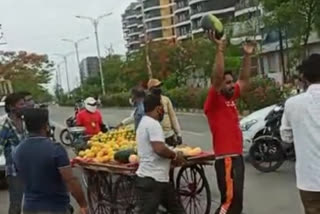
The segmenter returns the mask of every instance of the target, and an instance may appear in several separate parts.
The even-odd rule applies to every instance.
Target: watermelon
[[[135,154],[136,154],[136,151],[133,149],[128,149],[124,150],[121,150],[117,152],[114,154],[114,158],[117,162],[122,163],[129,163],[129,159],[130,155]]]
[[[201,27],[206,31],[210,30],[215,32],[215,35],[217,39],[221,39],[223,37],[224,33],[224,27],[221,21],[215,16],[211,14],[210,14],[203,16],[201,20]]]

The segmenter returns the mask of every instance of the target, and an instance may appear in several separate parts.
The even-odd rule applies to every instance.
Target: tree
[[[286,80],[286,70],[284,56],[284,44],[286,44],[286,49],[288,49],[290,43],[294,45],[292,47],[303,54],[294,53],[294,57],[302,58],[300,55],[304,56],[307,54],[304,48],[308,43],[311,33],[316,31],[320,32],[320,2],[317,0],[260,0],[263,4],[266,11],[264,19],[265,27],[271,30],[277,30],[279,37],[279,44],[281,57],[281,61],[283,73],[284,80]],[[289,62],[295,59],[292,59],[288,60]],[[288,51],[288,59],[290,57]],[[287,67],[290,68],[289,64]],[[291,40],[289,43],[288,40]]]
[[[49,83],[51,79],[51,72],[53,69],[53,63],[49,61],[47,55],[41,55],[34,53],[30,53],[23,51],[18,52],[2,52],[0,55],[0,75],[9,80],[13,83],[13,87],[15,91],[24,91],[26,90],[33,94],[36,99],[47,99],[49,94],[47,89],[46,89],[45,85]]]

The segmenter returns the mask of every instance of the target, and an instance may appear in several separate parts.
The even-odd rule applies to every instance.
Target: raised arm
[[[217,40],[215,37],[214,32],[209,32],[208,34],[208,38],[216,44],[216,52],[215,61],[213,69],[211,76],[211,82],[212,84],[218,92],[220,90],[223,84],[224,78],[224,73],[225,65],[224,58],[225,40]]]
[[[252,42],[248,42],[243,45],[244,58],[243,56],[242,70],[241,68],[238,83],[239,81],[240,91],[244,91],[248,88],[249,84],[250,75],[251,67],[251,56],[254,52],[255,50],[256,44]]]

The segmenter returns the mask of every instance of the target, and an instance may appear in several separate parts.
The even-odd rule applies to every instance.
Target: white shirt
[[[312,84],[306,92],[288,99],[285,105],[285,109],[280,130],[282,139],[286,142],[294,142],[296,155],[296,165],[297,187],[302,190],[309,191],[320,192],[320,84]]]
[[[170,159],[163,158],[155,153],[152,147],[151,142],[165,142],[164,134],[160,122],[148,116],[144,116],[141,121],[137,130],[136,138],[137,144],[138,155],[140,159],[139,167],[136,173],[139,177],[150,177],[154,179],[159,182],[169,182],[169,173],[171,161]]]

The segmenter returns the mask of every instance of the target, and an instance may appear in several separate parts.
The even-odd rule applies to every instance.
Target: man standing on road
[[[156,214],[160,205],[164,206],[170,214],[186,214],[171,183],[169,181],[169,173],[172,160],[179,164],[184,162],[183,153],[176,153],[168,148],[165,143],[164,134],[160,123],[164,116],[164,110],[161,101],[160,96],[148,95],[144,101],[144,106],[146,115],[143,117],[137,130],[137,134],[136,138],[138,146],[138,155],[140,159],[139,167],[136,173],[137,175],[136,186],[137,190],[139,214]]]
[[[319,165],[320,161],[320,112],[320,54],[313,54],[298,67],[304,78],[310,85],[306,92],[288,99],[286,102],[280,130],[283,141],[290,143],[294,142],[296,157],[296,168],[297,186],[300,191],[300,195],[305,209],[306,214],[320,214],[320,169]]]
[[[182,142],[182,135],[180,125],[173,107],[171,100],[166,96],[162,95],[162,88],[161,90],[162,83],[157,79],[150,79],[148,82],[148,90],[153,94],[159,96],[161,96],[161,102],[164,108],[164,117],[162,122],[161,123],[162,126],[164,131],[165,139],[166,143],[171,146],[175,146],[181,144]]]
[[[5,100],[5,110],[7,115],[0,131],[0,147],[3,147],[3,149],[6,161],[6,165],[5,167],[8,185],[9,187],[9,214],[21,214],[21,207],[23,195],[23,185],[20,177],[17,173],[12,157],[13,150],[15,149],[26,136],[27,134],[22,117],[22,111],[24,107],[24,96],[18,93],[14,93],[7,96]]]
[[[128,125],[134,123],[135,127],[135,131],[137,129],[139,124],[141,120],[144,115],[144,110],[143,101],[145,96],[145,92],[143,88],[141,87],[136,87],[132,89],[131,93],[130,104],[135,107],[134,111],[132,113],[129,117],[124,119],[117,127],[123,126],[124,125]]]
[[[24,111],[24,118],[28,132],[30,133],[28,138],[18,146],[14,153],[14,159],[18,172],[21,177],[25,187],[24,194],[24,205],[23,210],[24,214],[71,214],[71,209],[68,188],[80,206],[81,210],[81,214],[88,214],[85,196],[77,179],[73,174],[69,159],[66,150],[58,143],[53,142],[49,137],[49,114],[47,109],[28,109]]]
[[[242,140],[242,135],[239,124],[239,117],[235,102],[239,98],[241,93],[248,87],[251,67],[251,59],[250,55],[254,53],[255,45],[251,43],[244,44],[243,48],[244,54],[243,63],[243,67],[240,73],[239,79],[235,84],[231,71],[225,71],[224,64],[224,59],[225,41],[216,39],[213,32],[209,32],[208,37],[216,43],[216,48],[215,67],[212,74],[212,86],[209,91],[204,107],[204,111],[207,117],[213,139],[213,146],[216,157],[215,168],[216,170],[218,186],[221,194],[221,203],[219,207],[216,211],[216,214],[241,214],[243,207],[244,168],[242,153],[243,149]]]

